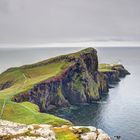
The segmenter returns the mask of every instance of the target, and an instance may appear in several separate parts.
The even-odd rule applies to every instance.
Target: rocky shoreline
[[[111,138],[103,131],[94,127],[90,126],[72,126],[64,125],[60,127],[54,127],[50,125],[42,124],[36,124],[28,125],[16,123],[4,120],[0,120],[0,140],[57,140],[58,138],[58,132],[64,133],[67,131],[72,134],[74,135],[76,140],[111,140]]]

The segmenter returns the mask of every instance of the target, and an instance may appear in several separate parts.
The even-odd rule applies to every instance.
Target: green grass
[[[15,122],[27,124],[39,124],[43,123],[50,124],[55,126],[59,126],[65,124],[70,125],[70,122],[60,118],[56,117],[56,116],[44,113],[40,113],[39,110],[38,106],[29,102],[17,103],[10,101],[6,101],[6,103],[2,117],[2,119],[3,119]],[[1,109],[3,105],[3,101],[0,101],[0,107]]]
[[[28,124],[37,123],[37,124],[44,123],[55,125],[57,126],[65,124],[72,124],[68,121],[49,114],[44,113],[40,113],[39,110],[38,106],[29,102],[18,103],[11,101],[12,97],[20,93],[24,93],[24,92],[29,90],[30,89],[36,84],[43,81],[60,74],[67,68],[71,65],[73,64],[68,62],[62,61],[57,61],[55,62],[49,63],[47,64],[41,63],[30,65],[14,68],[9,69],[0,75],[0,84],[3,84],[7,82],[11,82],[12,86],[6,89],[0,91],[0,112],[3,112],[1,118],[6,120],[13,121],[15,122]],[[4,104],[5,101],[5,106]]]
[[[71,131],[70,129],[66,128],[55,128],[54,131],[56,135],[56,139],[59,140],[79,140],[78,136]]]
[[[41,66],[37,66],[32,68],[25,67],[21,67],[14,69],[11,71],[10,72],[8,71],[5,72],[0,75],[0,84],[5,83],[8,81],[14,81],[13,84],[13,86],[4,90],[0,91],[0,99],[5,99],[3,98],[9,97],[11,98],[12,96],[17,94],[28,90],[32,88],[35,84],[48,79],[54,76],[58,75],[71,64],[67,62],[55,62],[57,63],[53,63]],[[23,82],[26,80],[26,83]],[[26,78],[24,76],[25,74]],[[23,85],[24,83],[24,87]]]
[[[117,66],[119,65],[115,64],[99,64],[99,71],[102,72],[113,72],[115,70],[112,70],[112,67]]]

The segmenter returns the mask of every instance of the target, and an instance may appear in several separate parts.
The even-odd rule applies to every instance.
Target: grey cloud
[[[9,8],[8,7],[8,1],[6,0],[0,0],[0,13],[3,13],[1,14],[6,13],[7,13]]]
[[[52,42],[66,41],[103,40],[140,40],[140,0],[0,0],[0,42]]]

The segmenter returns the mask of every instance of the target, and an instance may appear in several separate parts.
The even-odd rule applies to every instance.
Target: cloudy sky
[[[140,41],[140,0],[0,0],[0,43],[24,43],[28,42],[37,43],[44,42],[46,43],[51,42],[55,42],[92,41],[108,41],[112,40],[119,41]]]

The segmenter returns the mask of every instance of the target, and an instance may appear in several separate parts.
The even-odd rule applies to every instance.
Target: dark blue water
[[[53,113],[64,118],[71,120],[74,124],[79,125],[92,125],[96,127],[100,128],[107,132],[113,138],[114,135],[120,135],[122,138],[122,140],[140,140],[140,48],[97,48],[99,58],[99,62],[104,62],[113,63],[121,61],[131,74],[125,78],[122,79],[121,82],[112,89],[110,89],[108,96],[103,97],[102,101],[91,105],[87,105],[76,107],[72,107],[69,109],[63,109],[57,110]],[[38,60],[42,60],[56,55],[72,52],[80,49],[77,48],[61,48],[57,49],[39,48],[37,49],[24,49],[0,50],[0,70],[2,71],[11,66],[18,66],[23,64],[37,62]]]
[[[112,48],[98,48],[99,61],[102,62],[109,62],[109,63],[113,62],[121,61],[124,65],[131,73],[131,75],[126,77],[126,78],[121,79],[121,82],[112,89],[110,89],[108,96],[103,97],[102,101],[91,105],[85,105],[77,107],[72,107],[69,109],[60,109],[54,112],[53,113],[58,116],[71,120],[74,124],[79,125],[90,125],[95,126],[102,129],[108,133],[112,138],[113,139],[115,139],[114,136],[119,135],[121,136],[122,140],[140,140],[140,54],[140,48]]]

